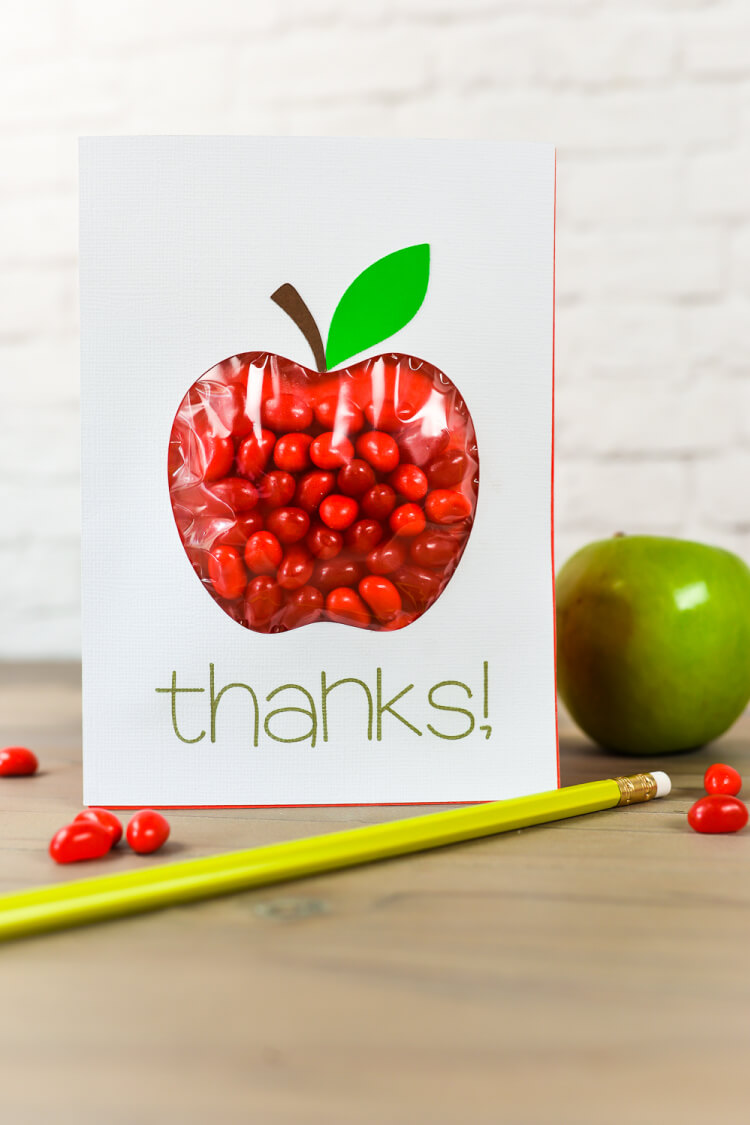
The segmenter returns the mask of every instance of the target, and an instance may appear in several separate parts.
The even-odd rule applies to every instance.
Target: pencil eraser
[[[651,775],[656,783],[657,788],[656,793],[657,798],[668,795],[671,791],[671,779],[667,773],[660,771],[651,771]]]

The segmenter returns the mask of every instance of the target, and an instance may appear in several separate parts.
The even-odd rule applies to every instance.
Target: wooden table
[[[750,1119],[746,1074],[750,1056],[750,830],[735,837],[701,837],[688,830],[684,813],[700,791],[703,771],[712,760],[728,761],[750,777],[750,720],[744,719],[717,747],[659,762],[605,756],[568,728],[561,739],[563,785],[666,765],[676,786],[670,800],[542,827],[424,855],[0,947],[0,1120],[6,1125],[42,1122],[315,1125],[486,1123],[509,1125],[590,1125],[745,1122]],[[76,666],[0,667],[0,745],[20,741],[38,748],[44,771],[35,778],[0,782],[0,892],[82,875],[81,869],[56,868],[46,856],[46,841],[80,807],[79,672]],[[188,811],[172,814],[173,838],[162,857],[189,857],[403,815],[404,809],[353,809]],[[96,870],[124,870],[143,863],[123,850]]]

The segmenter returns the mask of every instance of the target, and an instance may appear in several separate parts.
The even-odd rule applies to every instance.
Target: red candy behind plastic
[[[319,373],[273,354],[256,352],[237,355],[213,367],[191,387],[177,411],[170,438],[168,474],[172,508],[183,546],[200,580],[220,607],[237,623],[261,633],[279,633],[317,621],[338,621],[378,631],[409,625],[434,604],[457,567],[469,536],[477,504],[479,469],[475,430],[463,397],[444,374],[426,362],[398,354],[379,356],[334,372]],[[382,578],[389,559],[394,559],[385,585]]]

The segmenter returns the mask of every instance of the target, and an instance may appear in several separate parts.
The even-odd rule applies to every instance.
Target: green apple
[[[620,535],[587,545],[568,560],[557,575],[556,592],[558,691],[575,721],[594,740],[608,748],[627,753],[663,753],[695,748],[721,735],[737,719],[750,698],[750,570],[740,558],[723,549],[674,538]]]

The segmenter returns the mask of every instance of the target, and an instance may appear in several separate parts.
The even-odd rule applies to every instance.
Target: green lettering
[[[178,727],[176,709],[176,697],[178,693],[203,693],[205,689],[201,688],[177,688],[177,674],[176,670],[172,672],[172,683],[170,688],[155,688],[156,693],[166,693],[171,695],[171,711],[173,728],[175,734],[180,741],[187,744],[196,743],[203,739],[206,733],[204,729],[196,738],[187,738],[182,735]]]
[[[475,721],[473,713],[464,708],[438,703],[433,698],[435,692],[444,687],[458,687],[465,691],[469,699],[473,698],[469,686],[461,682],[447,680],[432,686],[428,694],[428,701],[433,708],[443,711],[459,713],[466,716],[469,721],[469,725],[467,729],[457,734],[445,734],[435,729],[431,724],[427,724],[427,729],[433,734],[441,739],[454,740],[465,738],[473,732]]]
[[[294,743],[311,739],[311,748],[316,745],[317,725],[317,715],[314,702],[311,693],[301,686],[294,684],[285,684],[274,689],[265,697],[268,703],[281,692],[288,690],[295,690],[304,694],[309,702],[309,709],[295,706],[282,707],[269,712],[264,721],[264,729],[266,734],[275,741],[285,743]],[[300,713],[306,715],[310,718],[310,728],[307,732],[295,737],[287,738],[273,734],[269,727],[270,720],[275,716],[283,713]]]
[[[382,716],[384,712],[388,712],[396,718],[404,725],[418,735],[421,736],[423,732],[413,725],[395,710],[393,705],[406,694],[413,689],[414,684],[410,684],[385,704],[382,703],[382,671],[379,666],[377,669],[377,741],[382,740]]]
[[[216,718],[219,702],[227,691],[234,688],[241,688],[248,692],[252,700],[254,711],[253,746],[257,748],[259,740],[259,728],[260,716],[258,700],[255,692],[250,686],[243,683],[230,683],[223,687],[218,694],[215,694],[215,675],[214,664],[210,663],[210,695],[211,717],[211,743],[216,742]]]
[[[328,742],[328,712],[327,703],[329,694],[335,689],[345,684],[355,684],[360,686],[363,690],[367,699],[368,707],[368,720],[367,737],[368,741],[372,740],[373,722],[373,699],[369,688],[362,680],[355,678],[343,678],[327,687],[326,674],[324,670],[321,674],[321,700],[323,741]]]

